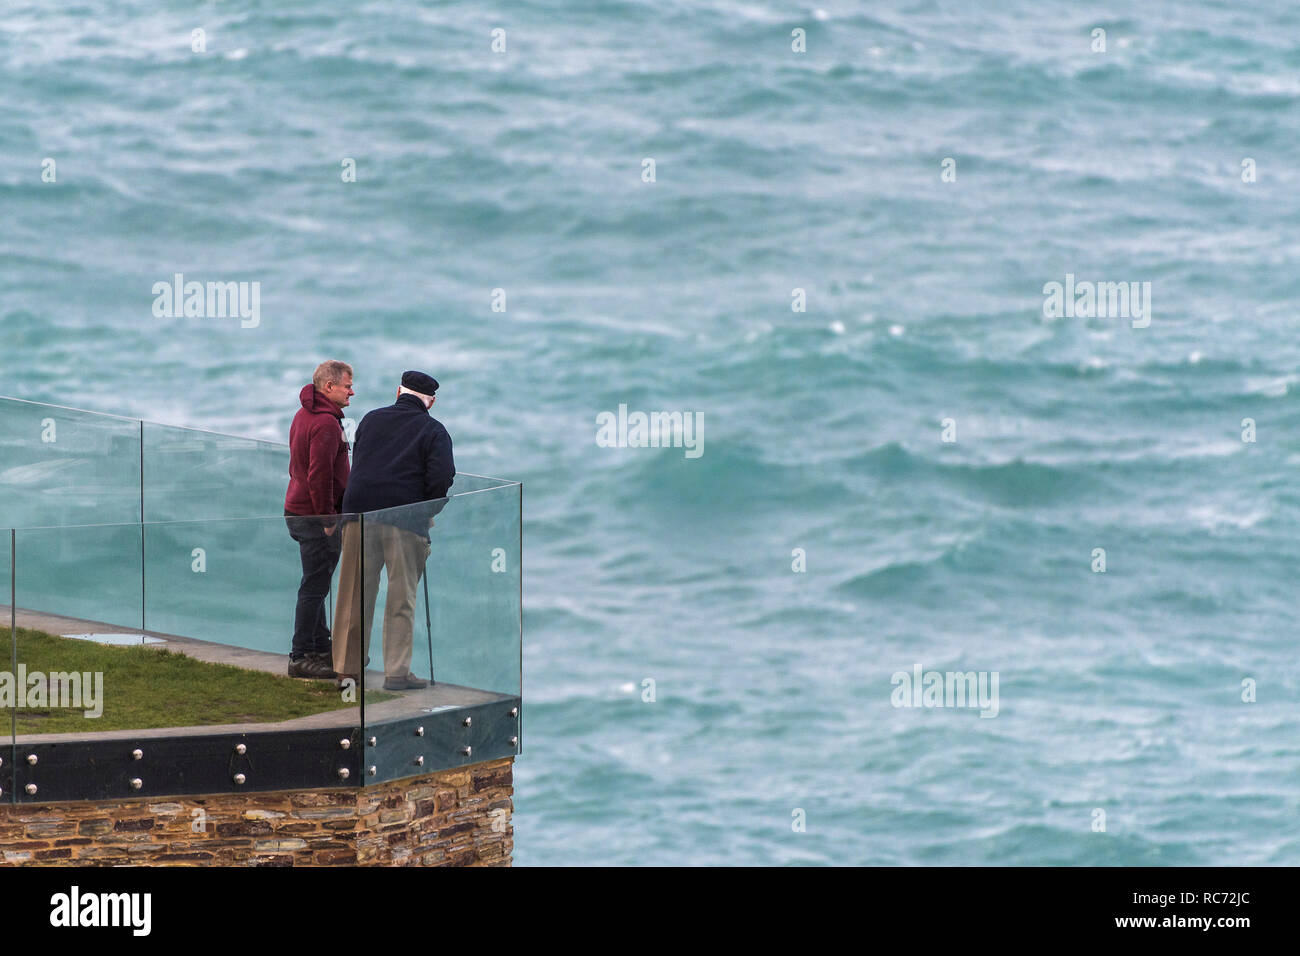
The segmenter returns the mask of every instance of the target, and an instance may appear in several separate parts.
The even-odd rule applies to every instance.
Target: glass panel
[[[368,639],[375,600],[375,587],[369,573],[377,564],[363,542],[364,521],[355,515],[345,515],[335,531],[339,547],[338,572],[335,584],[331,633],[334,667],[341,687],[355,690],[359,710],[358,721],[364,723],[365,694],[367,687],[377,688],[382,681],[382,669],[377,679]],[[384,695],[374,697],[375,702],[383,701]]]
[[[434,668],[437,681],[509,695],[520,694],[520,580],[521,568],[520,505],[521,486],[516,483],[480,492],[454,495],[434,520],[428,582],[429,612]]]
[[[368,595],[373,611],[363,617],[361,644],[369,643],[367,621],[380,627],[365,688],[395,690],[418,700],[421,708],[483,703],[520,693],[520,594],[519,484],[364,514],[360,565],[364,566],[363,594]],[[433,687],[420,686],[433,675]],[[351,536],[345,538],[345,549],[354,543]]]
[[[0,399],[0,498],[3,502],[3,521],[10,527],[31,527],[132,522],[140,519],[140,423],[134,420],[9,399]]]
[[[320,593],[325,616],[318,623],[323,650],[328,648],[338,547],[335,526],[340,518],[292,518],[280,516],[221,520],[149,522],[145,526],[146,620],[151,630],[286,656],[286,664],[295,630],[299,588],[305,574],[310,578],[304,596],[304,622],[309,611],[307,600],[311,593]]]
[[[73,628],[103,625],[119,631],[129,630],[139,638],[142,625],[142,527],[137,523],[25,529],[15,531],[15,599],[19,627],[29,626],[61,633]]]
[[[162,521],[265,516],[282,513],[288,480],[289,448],[285,445],[145,422],[143,426],[144,460],[144,521]]]
[[[283,700],[245,715],[258,723],[294,721],[293,725],[267,729],[356,726],[360,724],[360,688],[337,688],[333,678],[332,629],[341,534],[339,517],[279,517],[149,523],[145,524],[146,617],[151,633],[164,636],[193,657],[274,675],[294,702]],[[301,660],[291,676],[291,657],[306,659],[319,655],[316,669]]]
[[[24,697],[16,714],[15,740],[18,745],[34,736],[54,734],[88,735],[101,730],[111,695],[119,690],[113,652],[142,651],[141,541],[139,524],[83,526],[16,530],[14,541],[14,601],[17,626],[17,686]],[[122,694],[117,705],[129,709],[147,695],[136,681],[137,694]]]

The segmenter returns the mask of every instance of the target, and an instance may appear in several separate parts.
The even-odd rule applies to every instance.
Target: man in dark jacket
[[[337,522],[309,516],[339,516],[349,478],[349,461],[341,419],[353,393],[351,366],[334,360],[323,362],[315,371],[312,383],[303,387],[299,396],[301,405],[290,428],[290,480],[285,501],[285,518],[290,534],[299,544],[302,567],[288,673],[291,677],[327,679],[334,678],[330,632],[326,624],[325,604],[332,576],[339,559],[339,538]]]
[[[442,424],[429,416],[439,382],[422,372],[404,372],[394,405],[368,412],[357,428],[352,472],[343,502],[343,512],[363,514],[362,520],[344,523],[339,591],[334,622],[333,665],[341,678],[360,679],[363,655],[368,647],[381,565],[387,570],[388,584],[383,633],[385,689],[415,689],[428,683],[410,674],[416,592],[430,549],[428,532],[455,476],[451,439]]]

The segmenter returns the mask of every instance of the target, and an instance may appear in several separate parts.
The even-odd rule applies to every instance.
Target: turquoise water
[[[427,10],[400,3],[38,3],[11,0],[0,19],[0,394],[282,441],[309,371],[327,356],[354,363],[357,413],[389,401],[401,370],[422,367],[443,382],[435,412],[453,435],[459,469],[525,481],[525,755],[516,765],[516,863],[1300,864],[1300,718],[1293,578],[1300,556],[1296,331],[1300,14],[1288,4],[1168,3],[1119,15],[1063,3],[804,5],[763,2],[450,4]],[[999,713],[891,706],[891,675],[915,667],[999,674]],[[1044,317],[1044,284],[1070,275],[1089,281],[1151,282],[1151,319]],[[701,414],[705,449],[598,447],[596,416],[619,407]],[[173,278],[260,283],[260,319],[156,317],[153,286]],[[806,30],[807,53],[790,51],[793,29]],[[1091,51],[1093,28],[1106,29],[1107,52]]]

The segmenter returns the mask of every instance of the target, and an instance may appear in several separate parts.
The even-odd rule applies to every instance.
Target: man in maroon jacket
[[[315,371],[312,383],[303,387],[299,396],[302,407],[297,411],[290,428],[290,480],[285,499],[285,518],[291,535],[299,544],[303,572],[298,593],[288,675],[294,678],[334,679],[330,631],[325,622],[325,603],[340,552],[336,521],[309,516],[338,516],[342,510],[342,501],[349,475],[348,449],[340,419],[353,394],[353,371],[345,362],[331,360],[321,363]]]

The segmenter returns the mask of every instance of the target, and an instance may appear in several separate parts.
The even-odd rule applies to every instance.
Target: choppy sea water
[[[1300,856],[1300,718],[1293,577],[1300,558],[1297,260],[1300,13],[1286,3],[1173,2],[1117,15],[1057,2],[800,5],[767,2],[466,4],[82,2],[58,6],[11,0],[0,15],[0,394],[283,440],[300,385],[326,356],[355,364],[358,412],[386,402],[403,368],[433,372],[461,470],[525,481],[525,754],[516,764],[516,863],[1298,864]],[[151,287],[174,276],[260,283],[259,322],[155,317]],[[999,713],[891,705],[891,676],[914,669],[998,673]],[[596,415],[620,406],[701,415],[704,450],[598,447]],[[1149,327],[1119,317],[1045,317],[1043,286],[1071,275],[1086,282],[1150,282]]]

